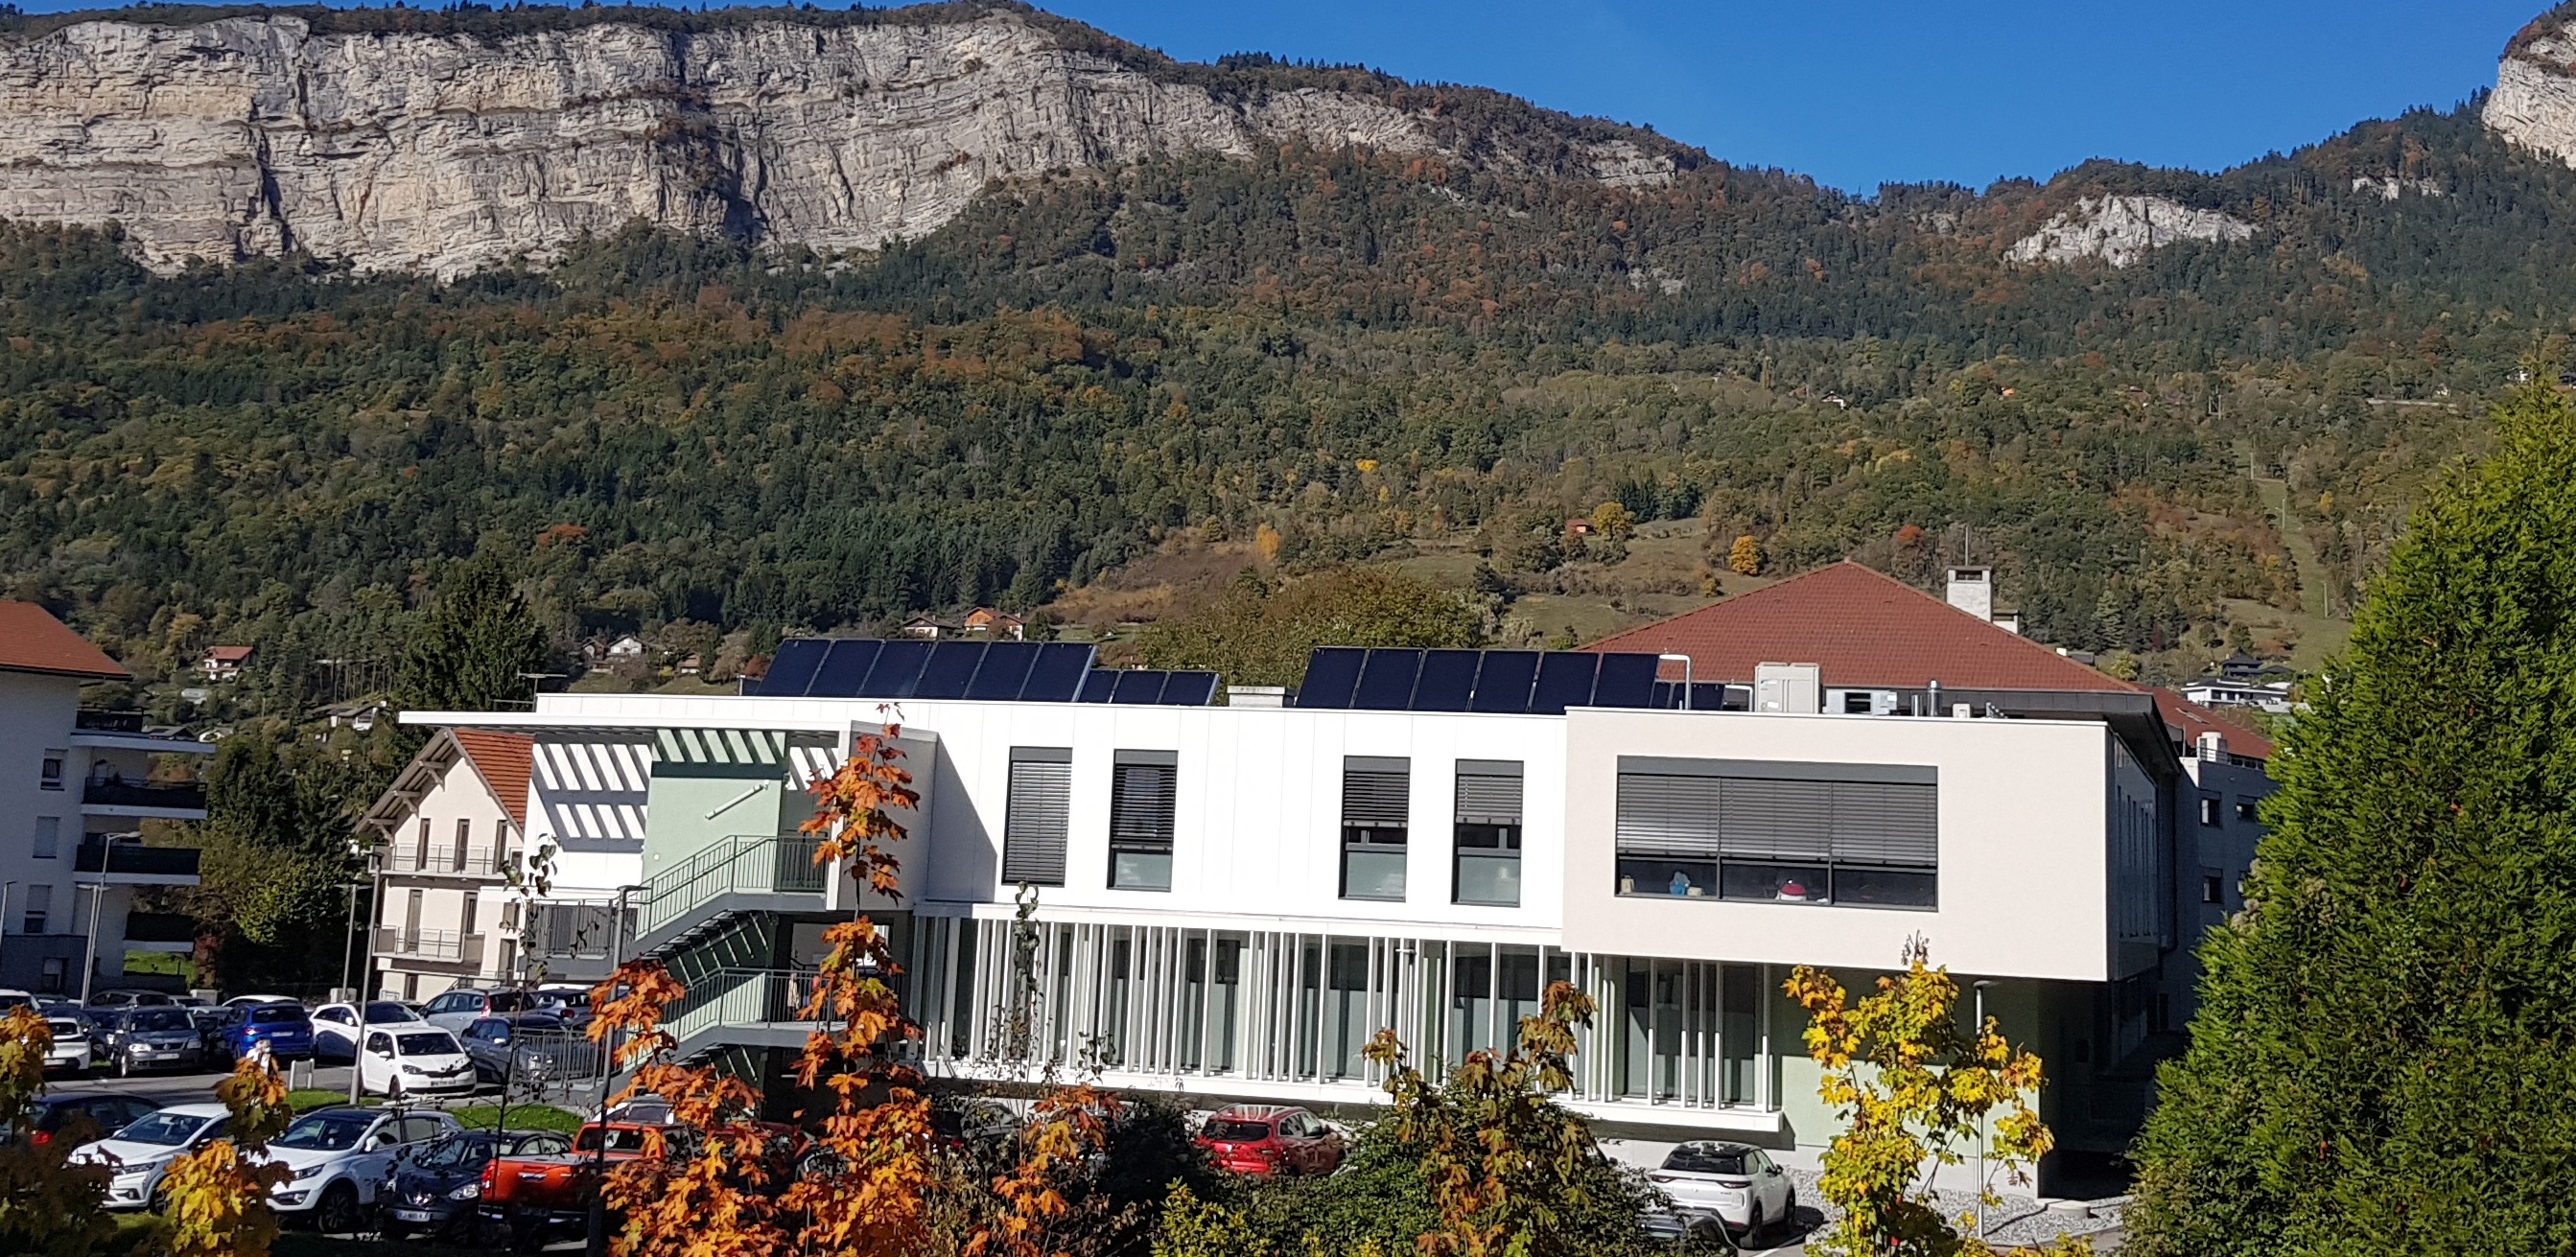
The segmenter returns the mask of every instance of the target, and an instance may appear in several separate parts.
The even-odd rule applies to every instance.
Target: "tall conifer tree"
[[[397,683],[396,705],[410,710],[487,710],[506,702],[523,704],[533,688],[523,674],[542,670],[548,656],[547,638],[500,563],[479,559],[452,569],[404,658]]]
[[[2576,933],[2576,408],[2551,384],[2533,384],[2498,408],[2495,452],[2435,490],[2358,614],[2347,656],[2310,684],[2305,712],[2272,765],[2281,787],[2263,811],[2269,828],[2240,915],[2205,942],[2203,998],[2187,1056],[2164,1069],[2160,1103],[2138,1144],[2139,1191],[2129,1252],[2154,1257],[2371,1253],[2567,1253],[2576,1239]]]

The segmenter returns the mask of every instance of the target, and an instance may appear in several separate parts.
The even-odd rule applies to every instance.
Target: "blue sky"
[[[2363,120],[2421,105],[2447,107],[2493,81],[2494,61],[2506,39],[2551,0],[2179,0],[2117,5],[2095,0],[1309,0],[1048,0],[1043,6],[1185,59],[1207,60],[1232,51],[1264,51],[1295,59],[1362,63],[1406,77],[1494,86],[1556,109],[1644,124],[1737,163],[1786,167],[1859,192],[1885,181],[1951,180],[1979,187],[2001,176],[2043,177],[2094,156],[2210,170],[2318,140]],[[55,0],[20,0],[31,11],[84,7]]]

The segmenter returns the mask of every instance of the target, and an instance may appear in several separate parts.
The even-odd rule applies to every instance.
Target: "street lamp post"
[[[5,943],[7,917],[11,893],[19,882],[12,880],[0,884],[0,943]],[[5,965],[0,963],[0,981],[5,981],[6,977]]]
[[[91,997],[95,966],[100,913],[103,903],[107,860],[103,857],[99,880],[90,884],[92,902],[86,935],[81,1000],[82,1005],[86,1008]]]
[[[587,1257],[606,1257],[606,1220],[604,1200],[604,1162],[609,1133],[607,1125],[609,1092],[616,1070],[616,1036],[612,1033],[602,1045],[607,1054],[603,1060],[593,1167],[588,1218]],[[649,889],[639,885],[619,886],[611,921],[610,982],[622,964],[624,914],[631,894]]]
[[[1988,1119],[1980,1114],[1978,1173],[1977,1235],[1981,1241],[1987,1236],[1990,1210],[1984,1199],[1987,1193]],[[1980,979],[1972,984],[1975,1013],[1975,1033],[1981,1037],[1985,1026],[1984,1000],[1986,989],[1994,983]]]
[[[365,1029],[365,1007],[369,999],[368,986],[372,984],[375,959],[373,918],[381,901],[382,879],[382,849],[372,849],[366,853],[371,921],[364,935],[363,960],[356,978],[354,1005],[358,1010],[358,1023],[353,1033],[349,1101],[353,1105],[359,1102],[362,1088]],[[353,887],[351,901],[354,920],[355,892]]]

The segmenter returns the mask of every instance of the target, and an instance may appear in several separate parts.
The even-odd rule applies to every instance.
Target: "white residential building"
[[[197,820],[206,816],[203,786],[165,771],[174,762],[195,765],[215,748],[191,740],[146,734],[139,713],[83,710],[82,685],[132,679],[121,666],[34,604],[0,600],[0,827],[0,986],[78,997],[83,991],[135,984],[177,989],[179,980],[125,973],[127,921],[136,887],[197,883],[197,851],[141,844],[139,827],[147,820]],[[145,950],[175,949],[167,938],[156,938]]]
[[[532,784],[532,812],[586,817],[590,886],[641,884],[631,951],[663,957],[692,991],[668,1021],[687,1051],[769,1052],[773,1070],[803,1038],[792,1011],[825,924],[864,906],[893,929],[931,1072],[982,1077],[1096,1065],[1108,1084],[1214,1098],[1366,1105],[1383,1094],[1360,1046],[1383,1026],[1434,1066],[1507,1041],[1550,981],[1573,982],[1599,1007],[1578,1053],[1577,1108],[1631,1127],[1812,1145],[1833,1133],[1780,983],[1799,964],[1831,966],[1853,984],[1894,965],[1912,937],[1965,980],[1986,979],[1985,1008],[2048,1057],[2055,1082],[2042,1101],[2073,1155],[2116,1152],[2142,1105],[2153,992],[2187,976],[2177,817],[2188,782],[2156,698],[1860,567],[1827,569],[1580,652],[1320,651],[1293,703],[1250,690],[1216,708],[1204,674],[1088,673],[1088,647],[990,642],[793,642],[743,697],[541,694],[534,713],[405,713],[415,723],[524,732],[565,759],[618,766],[586,775],[588,794]],[[870,904],[811,868],[803,785],[865,734],[895,723],[922,802],[906,820],[902,905]]]

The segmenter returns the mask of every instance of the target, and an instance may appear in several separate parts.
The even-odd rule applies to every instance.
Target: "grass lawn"
[[[570,1134],[578,1129],[583,1119],[577,1114],[549,1105],[514,1103],[507,1108],[509,1128],[515,1130],[544,1130]],[[503,1112],[497,1105],[481,1104],[447,1110],[465,1127],[477,1129],[492,1129]]]

